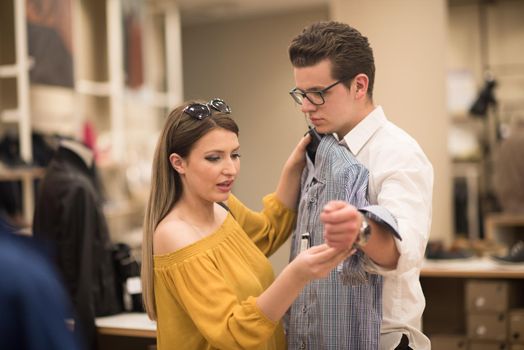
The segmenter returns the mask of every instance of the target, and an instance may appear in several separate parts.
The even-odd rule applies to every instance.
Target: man
[[[430,229],[433,176],[432,166],[415,140],[388,120],[380,106],[375,106],[373,100],[373,89],[375,69],[372,50],[366,37],[355,29],[345,24],[336,22],[321,22],[308,26],[290,43],[289,54],[293,67],[296,86],[290,93],[319,133],[334,134],[369,172],[368,197],[370,204],[380,205],[395,217],[402,240],[396,240],[386,226],[367,219],[353,206],[343,201],[332,201],[325,206],[320,218],[324,226],[324,239],[329,245],[342,248],[352,247],[368,223],[371,228],[367,244],[359,249],[367,257],[365,270],[383,275],[382,304],[383,317],[380,332],[380,349],[430,349],[430,342],[421,331],[421,318],[425,303],[419,280],[419,274]],[[324,320],[311,320],[311,324],[288,324],[288,341],[294,345],[293,327],[314,327]],[[332,309],[331,317],[335,317],[343,311],[341,307]],[[312,292],[309,299],[314,304],[317,297]],[[361,299],[352,299],[349,303],[360,303]],[[334,293],[330,297],[335,299],[339,296]],[[334,283],[343,284],[342,278]],[[340,317],[341,322],[351,322]]]
[[[14,234],[15,228],[8,225],[4,218],[0,217],[0,309],[2,313],[0,320],[0,349],[7,350],[16,349],[39,350],[53,349],[60,350],[73,350],[80,349],[82,345],[73,332],[69,330],[71,323],[67,320],[73,318],[66,293],[56,273],[42,248],[33,239]]]

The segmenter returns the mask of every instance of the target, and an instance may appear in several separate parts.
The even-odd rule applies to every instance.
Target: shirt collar
[[[387,122],[387,119],[385,115],[381,106],[378,106],[369,114],[348,133],[343,138],[347,146],[353,155],[357,155],[366,143],[379,128]]]

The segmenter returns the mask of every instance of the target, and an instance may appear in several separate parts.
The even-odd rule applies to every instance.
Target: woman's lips
[[[230,192],[232,188],[233,182],[234,181],[227,181],[225,182],[219,183],[217,186],[220,191],[225,192]]]

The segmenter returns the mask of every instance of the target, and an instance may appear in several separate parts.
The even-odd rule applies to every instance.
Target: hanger
[[[67,139],[62,139],[59,143],[61,147],[68,149],[78,155],[84,162],[89,169],[93,166],[94,158],[93,152],[87,147],[80,142]]]

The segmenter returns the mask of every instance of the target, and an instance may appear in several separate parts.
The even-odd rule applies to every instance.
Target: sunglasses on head
[[[185,107],[183,111],[185,113],[196,119],[201,120],[207,117],[211,116],[212,112],[211,108],[221,113],[230,114],[232,110],[226,102],[219,98],[211,99],[207,104],[197,103],[191,104]]]

